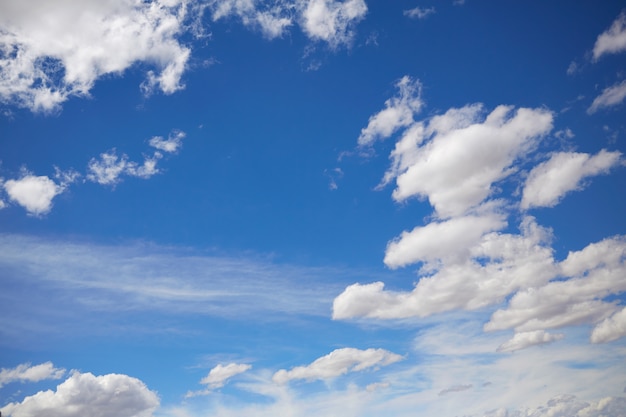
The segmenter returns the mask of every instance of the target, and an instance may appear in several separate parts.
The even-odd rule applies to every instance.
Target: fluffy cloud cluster
[[[40,416],[59,417],[106,417],[110,416],[127,417],[151,417],[154,411],[159,405],[159,400],[156,394],[148,389],[140,380],[125,375],[115,374],[96,376],[90,373],[75,372],[66,380],[56,387],[56,391],[41,391],[34,395],[26,397],[21,403],[11,403],[0,409],[3,415],[11,417],[36,417]]]
[[[176,153],[181,147],[185,133],[180,131],[173,131],[166,140],[159,136],[154,137],[149,140],[149,145],[156,149],[151,156],[146,156],[141,164],[129,160],[127,155],[118,156],[115,149],[102,153],[98,159],[93,158],[89,161],[85,178],[90,181],[105,185],[115,185],[120,182],[123,176],[128,176],[146,179],[160,172],[157,166],[158,161],[164,157],[163,152],[170,153]],[[0,182],[0,188],[4,190],[11,201],[25,208],[29,215],[42,216],[51,211],[53,199],[67,190],[67,188],[82,175],[74,171],[63,172],[57,169],[54,180],[46,176],[37,176],[27,171],[23,172],[20,178]],[[0,199],[0,209],[4,204]]]
[[[0,369],[0,388],[5,385],[15,381],[24,382],[37,382],[49,379],[60,379],[65,373],[65,369],[57,368],[50,362],[46,362],[38,365],[25,364],[21,364],[14,368],[5,369],[5,368]]]
[[[276,0],[269,2],[261,2],[254,0],[212,0],[208,3],[212,11],[212,17],[214,21],[231,16],[239,17],[244,25],[260,30],[264,36],[271,39],[282,36],[287,28],[297,23],[311,40],[326,42],[332,48],[350,44],[354,35],[354,26],[363,19],[367,11],[367,7],[364,0],[290,0],[286,1]]]
[[[623,236],[592,244],[559,262],[553,256],[551,231],[540,226],[532,216],[522,215],[518,234],[502,232],[508,225],[508,217],[517,210],[554,206],[569,192],[582,189],[591,177],[606,173],[623,162],[621,153],[602,150],[596,155],[572,152],[557,152],[531,170],[522,185],[523,165],[529,162],[540,140],[552,131],[553,113],[546,109],[534,109],[499,106],[487,114],[480,103],[452,109],[423,121],[414,121],[414,114],[421,104],[418,88],[406,89],[407,85],[417,86],[419,82],[404,77],[398,84],[401,93],[386,102],[385,109],[371,117],[358,139],[359,147],[370,146],[378,139],[383,139],[397,133],[398,139],[390,156],[391,165],[383,177],[381,188],[396,179],[393,199],[399,202],[414,196],[428,199],[435,212],[427,224],[402,233],[387,244],[384,261],[391,269],[419,263],[419,278],[412,291],[387,290],[383,282],[350,285],[335,299],[333,305],[333,319],[365,317],[379,319],[396,319],[427,316],[453,310],[476,310],[508,301],[505,307],[494,312],[484,330],[514,329],[516,333],[512,339],[500,346],[499,351],[512,351],[559,340],[562,334],[549,334],[546,330],[587,323],[596,324],[591,337],[593,342],[609,341],[624,336],[624,315],[617,303],[605,301],[606,296],[622,294],[626,287],[621,279],[626,273],[626,255]],[[500,183],[505,179],[517,180],[523,190],[520,203],[516,192],[509,196],[503,195]]]
[[[617,417],[622,416],[626,408],[626,398],[622,397],[608,397],[595,401],[584,402],[572,395],[561,395],[551,399],[544,405],[533,409],[517,410],[498,409],[486,413],[483,417]]]
[[[153,66],[155,70],[149,71],[143,87],[147,92],[156,87],[168,95],[182,88],[181,79],[191,51],[176,39],[183,29],[186,8],[183,0],[114,0],[104,1],[92,0],[77,2],[69,0],[29,0],[17,2],[3,2],[0,8],[0,99],[36,111],[52,111],[72,95],[86,96],[99,78],[108,74],[120,74],[139,61]]]
[[[295,367],[290,370],[280,370],[275,373],[273,377],[273,381],[279,384],[284,384],[292,380],[304,379],[309,381],[323,379],[331,379],[350,372],[356,372],[368,369],[374,367],[386,366],[399,361],[403,359],[403,357],[383,349],[371,349],[362,350],[351,348],[337,349],[325,356],[319,358],[310,364],[305,366],[299,366]]]

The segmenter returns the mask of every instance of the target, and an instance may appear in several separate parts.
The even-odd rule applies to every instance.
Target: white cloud
[[[273,377],[273,381],[279,384],[284,384],[292,380],[303,379],[310,381],[321,379],[331,379],[350,372],[358,372],[369,368],[389,365],[403,359],[403,357],[383,349],[371,349],[362,350],[351,348],[337,349],[325,356],[319,358],[310,364],[305,366],[297,366],[288,371],[283,369],[276,372]]]
[[[276,0],[269,2],[261,2],[254,0],[210,0],[209,5],[212,12],[212,19],[216,21],[231,16],[238,16],[244,25],[260,31],[267,38],[271,39],[281,37],[296,21],[310,40],[317,41],[324,41],[332,48],[350,44],[354,35],[354,26],[363,19],[367,11],[367,6],[363,0],[347,0],[343,1],[333,0]]]
[[[591,105],[586,112],[591,115],[600,109],[604,108],[618,105],[623,102],[626,97],[626,80],[619,83],[617,83],[609,87],[605,88],[599,96],[595,98]]]
[[[37,382],[49,379],[60,379],[65,373],[65,369],[59,368],[55,368],[51,362],[46,362],[41,364],[32,366],[30,363],[21,364],[14,368],[2,368],[0,371],[0,388],[3,386],[15,381],[24,382]]]
[[[3,186],[11,201],[13,201],[25,208],[29,214],[37,216],[43,215],[49,212],[52,207],[52,201],[54,197],[62,193],[65,189],[65,187],[56,183],[47,176],[36,176],[31,174],[27,174],[16,180],[11,179],[6,181]]]
[[[562,334],[551,334],[541,330],[517,333],[516,333],[513,338],[500,345],[497,349],[498,352],[511,352],[528,348],[528,347],[545,344],[560,340],[565,336]]]
[[[14,417],[37,417],[41,416],[60,417],[107,417],[111,416],[122,417],[151,417],[154,411],[159,405],[159,400],[156,394],[148,389],[140,380],[125,375],[115,374],[96,376],[90,373],[81,373],[76,371],[66,380],[56,387],[56,391],[41,391],[34,395],[26,397],[21,403],[11,403],[0,409],[3,415]]]
[[[604,343],[613,341],[626,336],[626,307],[620,311],[598,323],[593,330],[590,338],[592,343]]]
[[[182,141],[186,135],[183,131],[172,131],[168,137],[168,139],[164,139],[163,137],[159,136],[152,137],[149,141],[149,145],[159,150],[169,153],[174,153],[178,151],[182,146]]]
[[[415,8],[407,10],[404,10],[403,14],[408,17],[410,18],[417,19],[424,19],[430,15],[435,13],[435,11],[436,11],[434,7],[424,8],[419,7],[415,7]]]
[[[621,161],[621,153],[603,150],[593,156],[585,153],[561,152],[554,153],[549,160],[533,168],[525,182],[521,204],[521,209],[528,209],[534,207],[554,207],[569,191],[580,190],[583,186],[580,182],[589,177],[606,173]]]
[[[602,56],[606,54],[612,54],[626,51],[626,13],[622,12],[613,23],[610,28],[598,36],[593,49],[593,56],[594,60],[598,60]]]
[[[302,28],[310,39],[324,41],[334,48],[343,45],[349,45],[354,35],[354,25],[361,20],[362,20],[367,12],[367,7],[364,0],[347,0],[343,1],[331,0],[299,0],[299,5],[303,8],[300,19]]]
[[[483,119],[482,115],[482,105],[477,104],[457,109],[450,109],[445,114],[433,117],[426,126],[408,129],[407,134],[398,143],[391,155],[392,165],[383,179],[383,185],[395,178],[397,185],[392,197],[397,201],[402,201],[412,196],[427,197],[439,217],[457,216],[478,205],[493,192],[492,184],[507,177],[514,170],[512,164],[536,145],[537,141],[552,129],[553,114],[545,109],[533,109],[521,108],[514,111],[511,106],[499,106]]]
[[[212,17],[214,21],[234,15],[239,17],[244,25],[260,30],[263,35],[269,39],[277,38],[282,36],[288,27],[293,25],[291,12],[295,5],[289,5],[284,2],[275,2],[263,9],[261,4],[254,0],[210,0],[209,5],[212,11]]]
[[[231,363],[224,366],[220,364],[210,370],[209,374],[200,381],[201,384],[205,384],[209,386],[209,388],[213,389],[222,387],[226,381],[234,376],[245,372],[252,368],[252,366],[248,364],[243,364]]]
[[[590,401],[581,401],[576,396],[570,395],[559,395],[549,400],[546,404],[533,409],[517,410],[509,410],[502,408],[485,413],[484,417],[525,417],[529,416],[534,417],[622,417],[626,411],[626,398],[620,397],[606,397],[598,400]]]
[[[618,308],[614,303],[602,300],[608,295],[623,293],[626,289],[626,282],[623,278],[626,273],[626,237],[615,237],[591,244],[580,251],[570,252],[567,258],[559,264],[560,275],[567,279],[550,282],[542,286],[529,286],[514,295],[506,308],[497,310],[485,326],[485,330],[500,330],[512,328],[519,332],[556,328],[600,321],[615,313]]]
[[[404,76],[395,84],[399,91],[398,95],[386,100],[384,109],[369,118],[368,126],[362,129],[361,133],[358,139],[358,146],[367,146],[372,145],[375,141],[387,138],[400,128],[405,127],[413,123],[413,116],[421,110],[423,103],[421,96],[421,84],[418,80],[414,80],[408,76]]]
[[[147,179],[160,172],[156,166],[158,162],[163,156],[159,151],[155,152],[152,157],[145,156],[142,164],[129,160],[127,154],[117,155],[116,148],[101,154],[99,159],[93,158],[88,163],[86,178],[91,181],[96,182],[102,185],[110,185],[114,186],[120,182],[122,176],[129,176]],[[155,137],[150,140],[150,145],[159,149],[163,148],[167,152],[174,152],[180,145],[178,136],[164,141],[161,137]],[[182,132],[178,135],[184,135]]]
[[[31,0],[16,2],[3,2],[0,8],[0,48],[3,52],[0,62],[2,69],[0,80],[0,99],[36,111],[50,111],[56,109],[72,95],[87,96],[97,80],[106,74],[120,74],[137,62],[144,62],[157,68],[148,74],[147,88],[158,87],[167,95],[182,88],[180,81],[191,51],[180,44],[176,38],[182,32],[186,9],[182,1],[157,0],[146,2],[133,0],[85,1],[77,2],[70,0]]]
[[[542,228],[531,218],[525,218],[520,227],[522,233],[517,235],[494,232],[486,234],[470,247],[466,257],[453,260],[420,271],[422,275],[412,292],[398,292],[385,290],[382,282],[367,284],[355,284],[346,288],[343,293],[336,297],[333,304],[333,319],[341,319],[364,317],[383,319],[398,319],[412,317],[424,317],[443,312],[459,309],[474,310],[503,301],[505,297],[520,289],[543,285],[556,276],[557,272],[552,255],[552,250],[545,245],[551,238],[549,231]]]
[[[466,258],[471,247],[480,240],[483,235],[489,232],[499,230],[507,226],[503,215],[496,213],[488,213],[484,215],[469,215],[455,218],[441,222],[432,222],[422,227],[417,227],[409,232],[404,232],[397,238],[388,243],[385,254],[384,263],[391,268],[397,268],[421,261],[434,263],[441,260]]]

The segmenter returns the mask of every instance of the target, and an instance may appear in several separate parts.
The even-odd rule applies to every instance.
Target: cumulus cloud
[[[423,126],[414,126],[400,139],[391,155],[392,164],[383,180],[383,185],[395,178],[397,186],[392,197],[399,202],[413,196],[427,197],[439,217],[459,216],[482,202],[493,192],[492,184],[505,178],[514,171],[512,164],[535,146],[538,140],[552,129],[553,114],[547,110],[522,108],[515,110],[510,106],[499,106],[484,118],[482,105],[476,104],[457,109],[450,109],[445,114],[433,117]]]
[[[396,268],[419,262],[435,262],[440,260],[455,259],[466,256],[470,248],[486,233],[502,229],[507,225],[501,213],[489,213],[484,215],[469,215],[455,218],[441,222],[432,222],[422,227],[417,227],[409,232],[404,232],[397,238],[391,241],[387,246],[383,263],[392,268]]]
[[[403,14],[408,17],[410,18],[417,19],[424,19],[430,15],[435,13],[435,9],[434,7],[424,8],[418,6],[412,9],[406,10],[404,10]]]
[[[292,18],[290,14],[292,7],[287,6],[281,2],[276,2],[269,4],[264,8],[254,0],[211,0],[208,4],[212,12],[212,17],[214,21],[231,16],[235,16],[239,17],[244,25],[261,31],[264,36],[270,39],[276,38],[282,36],[287,28],[293,24]]]
[[[13,368],[2,368],[0,371],[0,388],[3,386],[15,381],[24,382],[37,382],[49,379],[60,379],[65,373],[65,369],[59,368],[55,368],[51,361],[34,366],[29,363],[21,364]]]
[[[389,99],[385,103],[385,108],[369,118],[368,126],[362,129],[358,141],[358,146],[367,146],[372,145],[375,141],[387,138],[399,129],[408,126],[414,122],[413,116],[421,110],[423,103],[421,96],[421,84],[418,80],[414,80],[408,76],[404,76],[395,84],[399,91],[397,95]]]
[[[565,336],[562,334],[551,334],[542,330],[535,331],[516,333],[513,338],[500,345],[497,349],[498,352],[511,352],[528,348],[528,347],[545,344],[560,340]]]
[[[182,146],[182,141],[186,135],[183,131],[172,131],[166,140],[160,136],[155,136],[149,140],[149,145],[159,150],[169,153],[174,153],[178,151]]]
[[[52,199],[65,191],[65,186],[57,183],[53,180],[46,176],[37,176],[30,174],[26,174],[18,179],[11,179],[6,181],[3,186],[11,201],[16,203],[25,208],[30,215],[39,216],[46,214],[52,209]]]
[[[283,369],[276,372],[273,377],[274,382],[280,384],[285,384],[292,380],[303,379],[309,381],[323,379],[331,379],[350,372],[356,372],[375,367],[386,366],[399,361],[403,359],[403,357],[383,349],[371,349],[362,350],[351,348],[337,349],[325,356],[319,358],[310,364],[305,366],[297,366],[288,371]]]
[[[592,156],[586,153],[560,152],[554,153],[549,160],[533,168],[525,182],[521,204],[521,209],[528,209],[534,207],[554,207],[568,192],[582,189],[581,182],[588,177],[606,173],[620,162],[622,153],[603,150]]]
[[[436,266],[435,271],[428,269],[422,272],[419,280],[411,292],[400,292],[385,290],[382,282],[367,284],[354,284],[346,288],[333,302],[333,319],[341,319],[364,317],[383,319],[398,319],[412,317],[425,317],[434,314],[457,309],[473,310],[497,303],[502,302],[505,297],[520,289],[545,284],[557,274],[551,249],[547,245],[551,236],[548,230],[542,228],[529,216],[520,225],[521,235],[494,232],[486,234],[470,247],[466,258]]]
[[[622,103],[626,97],[626,80],[612,86],[605,88],[599,96],[595,98],[590,107],[588,108],[587,113],[592,114],[600,109],[614,106],[618,105]]]
[[[612,24],[610,28],[598,36],[593,49],[593,56],[594,60],[598,60],[602,56],[608,54],[612,54],[626,51],[626,13],[622,12]]]
[[[182,0],[155,0],[151,1],[121,0],[100,1],[92,0],[77,2],[69,0],[30,0],[19,2],[3,2],[0,11],[0,99],[36,111],[52,111],[71,96],[87,96],[96,81],[107,74],[119,74],[139,62],[147,63],[156,69],[148,73],[148,79],[144,86],[147,91],[156,87],[168,95],[182,88],[181,79],[191,51],[176,39],[182,31],[186,8]]]
[[[159,406],[159,400],[156,394],[148,389],[144,383],[135,378],[119,374],[111,374],[100,376],[95,376],[90,373],[75,372],[66,380],[56,387],[56,391],[41,391],[31,396],[26,397],[21,403],[10,403],[1,409],[2,414],[13,417],[35,417],[39,416],[62,417],[106,417],[110,416],[125,417],[152,417],[154,410]]]
[[[612,316],[605,319],[594,327],[590,338],[592,343],[604,343],[616,340],[626,336],[626,307]]]
[[[517,292],[511,299],[506,308],[495,311],[485,326],[485,330],[500,330],[512,328],[519,332],[549,329],[587,323],[595,323],[605,319],[618,310],[615,303],[603,300],[608,296],[626,291],[626,283],[623,278],[626,273],[626,237],[607,238],[600,242],[591,244],[580,251],[570,252],[565,260],[558,265],[560,271],[559,275],[567,279],[552,281],[541,286],[530,286]],[[601,341],[601,336],[596,337]]]
[[[302,10],[300,18],[303,30],[308,37],[314,40],[319,40],[327,42],[333,48],[343,45],[349,45],[354,35],[354,25],[363,19],[368,10],[364,0],[347,0],[343,1],[331,0],[301,0],[300,3]]]

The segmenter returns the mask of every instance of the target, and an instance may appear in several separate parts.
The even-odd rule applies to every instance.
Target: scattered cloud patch
[[[421,98],[421,91],[422,87],[419,80],[414,80],[408,76],[403,76],[396,84],[397,89],[399,90],[397,95],[385,101],[385,108],[369,118],[368,126],[363,128],[358,139],[358,145],[362,147],[372,145],[375,141],[385,139],[389,137],[400,128],[405,127],[413,123],[415,114],[419,113],[424,103]]]
[[[597,61],[598,59],[607,54],[614,54],[626,51],[626,12],[622,12],[612,24],[610,28],[598,36],[593,49],[593,59]]]
[[[626,97],[626,80],[612,86],[605,88],[599,96],[595,98],[591,105],[587,111],[588,114],[592,114],[603,108],[611,107],[616,106],[622,103]]]
[[[251,369],[252,365],[246,364],[230,363],[226,365],[219,364],[210,371],[207,376],[202,379],[200,383],[207,386],[207,389],[199,391],[191,391],[186,394],[186,398],[202,395],[208,395],[214,390],[223,387],[230,378],[243,373]]]
[[[516,333],[513,338],[502,344],[497,349],[498,352],[511,352],[527,348],[532,346],[541,345],[560,340],[565,336],[562,334],[551,334],[541,330],[517,333]]]
[[[149,145],[159,150],[169,153],[176,153],[182,146],[182,141],[186,135],[184,132],[175,130],[171,132],[167,139],[160,136],[155,136],[149,140]]]
[[[190,49],[182,45],[177,39],[183,30],[186,8],[182,0],[158,0],[143,2],[128,0],[115,0],[104,2],[93,0],[78,2],[64,0],[57,2],[35,0],[28,2],[17,2],[3,5],[0,15],[0,65],[2,72],[0,79],[0,100],[36,111],[54,111],[71,96],[87,96],[98,79],[109,74],[121,74],[136,63],[146,63],[156,68],[148,73],[148,79],[144,86],[147,91],[158,88],[168,95],[182,88],[181,79],[187,65]]]
[[[626,409],[626,398],[620,397],[606,397],[598,400],[590,401],[581,401],[576,396],[564,394],[550,399],[546,404],[533,409],[517,410],[510,410],[503,408],[497,409],[486,413],[483,417],[524,417],[528,416],[537,417],[618,417],[623,416]]]
[[[403,15],[413,19],[424,19],[431,15],[435,13],[436,11],[434,7],[424,8],[418,6],[412,9],[404,10]]]
[[[465,391],[470,389],[474,386],[472,384],[469,384],[465,385],[456,385],[445,389],[441,391],[440,391],[438,395],[441,396],[452,393]]]
[[[603,150],[593,156],[585,153],[565,152],[553,153],[549,160],[540,164],[533,168],[525,182],[521,203],[521,208],[525,210],[534,207],[553,207],[569,192],[583,188],[582,181],[592,176],[608,173],[610,169],[618,165],[621,161],[621,152],[611,152]]]
[[[303,379],[308,381],[332,379],[350,372],[356,372],[375,367],[386,366],[399,361],[403,359],[403,357],[383,349],[373,349],[361,350],[353,348],[337,349],[325,356],[319,358],[310,364],[305,366],[297,366],[288,371],[283,369],[276,372],[272,378],[275,383],[280,384],[284,384],[294,380]]]
[[[283,36],[289,27],[297,23],[308,38],[314,41],[324,41],[333,49],[351,44],[354,34],[354,27],[367,13],[366,3],[362,0],[293,0],[283,1],[277,0],[265,3],[248,0],[211,0],[209,4],[214,22],[231,16],[238,17],[245,26],[258,30],[269,40]]]
[[[0,388],[12,382],[37,382],[50,379],[60,379],[66,373],[65,369],[55,367],[50,361],[34,366],[29,363],[21,364],[14,368],[4,368],[0,369]]]

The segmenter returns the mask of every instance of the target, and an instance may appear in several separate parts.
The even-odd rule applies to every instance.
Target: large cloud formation
[[[148,389],[143,382],[135,378],[119,374],[111,374],[100,376],[95,376],[90,373],[81,373],[76,371],[66,380],[56,387],[56,391],[41,391],[34,395],[26,397],[21,403],[10,403],[1,409],[2,414],[12,417],[38,417],[42,416],[53,417],[107,417],[111,416],[122,417],[151,417],[154,411],[159,405],[159,399],[156,394]]]
[[[397,83],[399,94],[385,102],[385,109],[373,115],[357,140],[358,148],[371,147],[378,140],[397,134],[395,147],[390,155],[391,163],[378,188],[382,188],[395,179],[394,200],[401,202],[411,197],[427,198],[434,211],[425,224],[403,232],[387,244],[383,263],[393,269],[419,263],[418,279],[412,291],[388,291],[383,282],[349,285],[333,302],[333,318],[402,319],[412,317],[425,317],[454,310],[474,310],[502,304],[483,328],[488,331],[512,329],[517,333],[500,347],[499,351],[513,351],[558,340],[564,336],[545,331],[580,324],[594,324],[591,341],[595,343],[611,341],[625,336],[623,307],[606,298],[626,292],[622,277],[626,274],[626,238],[621,236],[609,238],[572,252],[562,262],[554,258],[552,231],[524,212],[536,207],[554,207],[571,191],[582,190],[593,178],[623,164],[622,153],[603,149],[595,155],[575,152],[554,152],[547,158],[538,152],[540,141],[553,130],[554,114],[546,108],[518,108],[501,104],[488,113],[480,103],[455,108],[421,121],[414,118],[422,103],[419,81],[404,77]],[[505,232],[512,214],[520,218],[519,233]],[[505,180],[518,186],[509,192],[503,184]],[[527,173],[528,165],[544,159]]]

